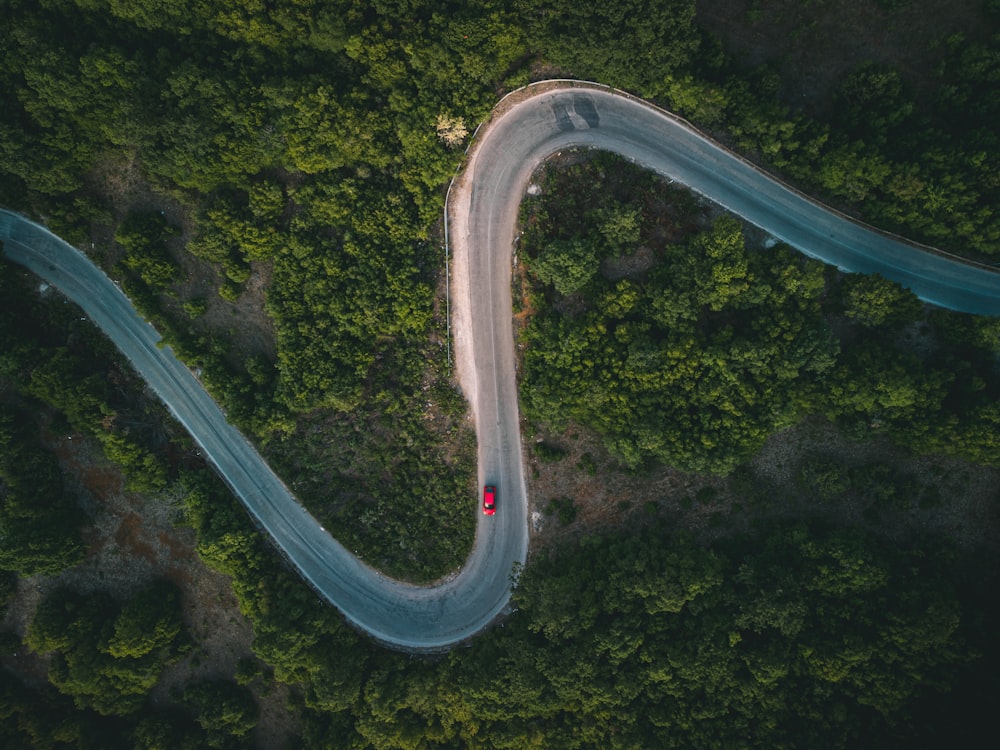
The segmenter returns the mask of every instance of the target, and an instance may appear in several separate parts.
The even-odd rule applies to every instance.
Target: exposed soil
[[[532,554],[552,546],[574,543],[584,536],[641,526],[669,508],[678,506],[681,499],[693,493],[708,480],[665,467],[641,474],[627,472],[613,459],[593,432],[578,425],[572,425],[560,435],[534,434],[524,440],[524,459],[527,476],[530,516],[532,528]],[[547,444],[563,449],[567,453],[560,461],[550,463],[540,460],[533,447],[543,440]],[[566,524],[550,507],[550,503],[561,498],[571,499],[577,516]],[[695,528],[705,522],[693,516],[687,524]]]
[[[246,359],[260,353],[273,363],[277,357],[277,336],[273,321],[266,309],[266,293],[271,283],[273,267],[270,262],[251,262],[251,276],[244,286],[238,298],[232,302],[222,299],[218,294],[219,281],[216,273],[206,264],[185,253],[185,263],[193,267],[187,283],[180,286],[179,295],[180,302],[200,298],[207,302],[206,314],[193,323],[199,330],[210,332],[217,336],[222,334],[225,341],[232,346],[230,356],[231,364],[241,369]]]
[[[744,65],[773,64],[781,77],[780,94],[785,102],[817,112],[828,108],[834,90],[844,76],[862,63],[873,62],[897,67],[920,91],[925,93],[942,50],[940,43],[952,34],[961,33],[973,39],[983,35],[982,0],[902,0],[896,3],[862,0],[697,0],[697,21],[721,40],[724,48]]]
[[[83,532],[89,555],[83,563],[55,577],[36,576],[20,580],[16,597],[9,606],[0,628],[23,636],[40,600],[49,592],[65,585],[83,593],[103,591],[123,600],[155,578],[168,578],[181,589],[184,623],[198,646],[180,662],[167,668],[152,693],[153,704],[169,705],[171,690],[180,690],[193,681],[215,677],[232,678],[240,658],[254,658],[250,649],[253,631],[240,611],[228,578],[207,568],[196,555],[194,530],[174,525],[181,519],[180,498],[167,495],[151,498],[126,491],[120,471],[104,459],[98,447],[77,434],[51,436],[66,478],[67,490],[76,494],[93,524]],[[251,736],[254,748],[282,747],[295,732],[296,720],[287,707],[287,688],[267,690],[251,683],[261,710],[261,720]],[[0,662],[33,685],[46,683],[47,660],[23,649],[14,657]]]
[[[577,542],[585,536],[641,527],[657,518],[666,519],[672,528],[683,529],[704,540],[754,529],[762,522],[785,520],[817,520],[865,528],[892,541],[928,534],[944,536],[964,550],[995,548],[1000,539],[1000,470],[942,456],[911,457],[886,441],[852,442],[821,418],[809,418],[793,428],[774,434],[749,463],[749,470],[771,492],[772,504],[752,499],[730,480],[680,472],[665,466],[631,473],[620,466],[593,432],[574,424],[561,435],[536,435],[525,442],[525,462],[529,489],[533,552]],[[825,502],[807,493],[796,483],[803,460],[820,452],[849,467],[877,463],[915,476],[923,485],[936,487],[941,496],[940,503],[928,508],[917,505],[865,513],[871,505],[854,496]],[[567,455],[555,463],[542,462],[532,449],[544,437],[545,443],[563,448]],[[552,499],[571,498],[576,516],[566,524],[550,505]]]

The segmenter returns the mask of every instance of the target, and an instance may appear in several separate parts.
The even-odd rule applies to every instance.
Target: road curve
[[[82,253],[43,227],[9,211],[0,209],[0,233],[5,255],[53,285],[84,310],[126,356],[200,446],[204,454],[258,522],[267,531],[304,578],[354,625],[388,646],[415,651],[442,650],[479,632],[504,609],[509,600],[512,563],[525,560],[527,549],[526,521],[517,528],[515,513],[498,513],[499,524],[480,529],[470,558],[460,574],[434,587],[421,587],[389,579],[357,559],[327,533],[297,501],[240,432],[227,422],[226,417],[188,368],[160,340],[160,336],[139,315],[120,289]]]
[[[684,183],[806,253],[851,271],[879,272],[906,285],[928,302],[968,312],[1000,315],[1000,278],[989,270],[917,248],[847,220],[787,188],[705,138],[678,119],[639,100],[593,85],[534,86],[503,103],[479,134],[449,206],[455,285],[453,312],[459,377],[474,413],[479,444],[479,483],[498,486],[498,515],[479,519],[473,551],[461,573],[433,587],[420,587],[391,580],[359,561],[321,528],[225,416],[188,369],[179,362],[111,280],[78,251],[40,225],[0,208],[0,234],[6,256],[37,274],[75,301],[124,353],[194,439],[230,487],[306,580],[353,624],[389,646],[416,651],[445,649],[479,632],[509,605],[511,570],[526,560],[528,544],[527,502],[519,430],[511,318],[510,269],[518,207],[533,169],[548,156],[567,147],[585,146],[609,150]]]
[[[489,239],[501,251],[514,241],[514,218],[531,171],[546,157],[570,147],[587,147],[610,151],[689,187],[807,255],[851,272],[878,273],[913,290],[923,301],[953,310],[988,315],[1000,315],[1000,274],[990,268],[868,227],[824,206],[771,177],[708,138],[681,119],[642,100],[604,86],[580,82],[564,81],[537,83],[509,96],[488,124],[473,153],[471,221],[491,221],[493,234],[482,232],[473,235],[477,247]]]

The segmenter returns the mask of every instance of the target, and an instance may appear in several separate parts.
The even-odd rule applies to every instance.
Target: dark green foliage
[[[33,427],[32,414],[0,404],[0,571],[16,572],[22,575],[55,574],[83,560],[84,546],[80,538],[80,528],[86,519],[73,498],[66,492],[55,456],[40,444]]]
[[[183,308],[185,312],[190,318],[195,319],[204,315],[207,310],[207,304],[205,300],[200,298],[195,298],[184,303]]]
[[[12,571],[3,571],[0,575],[0,611],[5,610],[7,604],[15,594],[18,575]]]
[[[603,82],[650,96],[661,92],[664,79],[686,66],[698,43],[694,28],[694,3],[684,0],[653,2],[649,0],[628,0],[611,4],[582,4],[567,0],[517,0],[514,4],[520,11],[529,28],[535,48],[543,51],[549,61],[582,77]]]
[[[6,658],[18,655],[23,650],[23,643],[21,637],[15,633],[4,631],[0,633],[0,658]]]
[[[992,208],[1000,196],[995,178],[1000,137],[1000,98],[995,94],[1000,46],[995,17],[990,28],[978,42],[956,35],[944,40],[944,59],[932,81],[932,93],[918,98],[904,71],[867,63],[845,76],[826,120],[812,119],[779,103],[776,94],[782,82],[770,68],[734,73],[734,66],[708,60],[699,67],[699,77],[675,77],[664,92],[672,105],[706,126],[724,125],[742,151],[754,153],[767,164],[811,190],[851,204],[877,225],[958,253],[996,255],[1000,250],[1000,218]]]
[[[747,251],[738,222],[724,218],[686,243],[658,248],[657,265],[643,275],[613,281],[591,266],[592,280],[578,305],[562,304],[557,287],[551,306],[542,305],[522,336],[526,346],[521,394],[527,416],[560,427],[571,419],[597,429],[613,452],[633,468],[652,459],[690,470],[725,472],[762,444],[768,434],[795,421],[811,382],[832,366],[837,347],[820,314],[819,298],[824,290],[823,267],[779,248],[766,255]],[[603,157],[584,170],[571,171],[573,186],[560,180],[560,188],[577,197],[558,199],[569,213],[559,217],[559,225],[592,235],[605,214],[589,207],[599,191],[603,172],[635,187],[634,202],[640,204],[662,189],[623,163]],[[523,243],[529,258],[539,246],[548,254],[552,228],[553,211],[542,204]],[[537,261],[530,260],[527,267],[534,273]]]
[[[219,748],[233,748],[241,746],[241,740],[256,726],[259,714],[259,710],[253,697],[247,689],[229,681],[213,681],[193,684],[184,689],[183,701],[195,711],[197,724],[206,732],[207,746]]]
[[[812,497],[820,501],[829,501],[839,496],[847,490],[850,485],[850,480],[842,463],[834,458],[819,455],[815,455],[806,458],[799,468],[798,481],[799,486],[807,497]]]
[[[0,674],[0,740],[5,748],[56,750],[62,748],[75,748],[80,750],[198,750],[206,745],[200,729],[184,716],[148,709],[133,728],[127,718],[105,717],[88,710],[75,710],[72,700],[49,687],[38,689],[25,684],[4,669]]]
[[[476,496],[474,485],[475,437],[463,421],[460,394],[442,382],[408,394],[398,382],[378,383],[377,393],[350,413],[322,412],[300,419],[296,436],[269,446],[269,456],[282,475],[296,477],[296,491],[330,532],[350,549],[358,552],[366,561],[389,574],[410,580],[432,580],[462,564],[470,550],[475,520],[472,511]],[[385,353],[385,361],[390,371],[394,369],[405,382],[409,368],[422,367],[426,362],[404,350]]]
[[[206,746],[204,734],[187,717],[176,714],[154,714],[141,717],[131,732],[132,750],[165,750],[169,749],[186,750],[199,750]]]
[[[913,292],[876,274],[854,274],[846,277],[840,291],[843,296],[844,312],[847,317],[865,328],[880,328],[887,330],[919,320],[923,313],[923,305]]]
[[[919,124],[911,121],[917,106],[898,70],[868,64],[852,72],[843,80],[837,93],[837,119],[851,135],[864,139],[885,148],[888,136]]]
[[[874,430],[894,424],[917,424],[924,415],[934,412],[941,403],[951,377],[949,373],[921,367],[919,359],[912,353],[871,341],[864,341],[846,350],[826,384],[825,400],[832,415],[840,415],[841,420],[862,419]]]
[[[761,538],[728,540],[709,550],[653,527],[633,534],[584,539],[579,546],[537,559],[522,573],[516,596],[519,612],[502,628],[439,663],[396,662],[370,674],[353,726],[369,747],[420,747],[423,743],[472,748],[607,748],[776,747],[907,748],[924,729],[918,701],[941,698],[973,655],[963,629],[966,612],[948,573],[948,552],[932,544],[890,545],[859,532],[773,527]],[[316,722],[311,731],[332,731],[337,722]]]
[[[135,377],[128,366],[116,357],[110,343],[79,315],[79,310],[50,295],[40,299],[27,278],[19,275],[6,261],[0,265],[0,376],[25,398],[31,397],[59,411],[70,429],[89,435],[101,444],[107,457],[121,465],[132,489],[139,491],[158,491],[166,485],[167,468],[150,450],[150,422],[164,419],[163,409],[127,401],[113,384],[123,384]]]
[[[260,661],[252,657],[244,657],[239,660],[234,676],[236,683],[240,685],[245,686],[264,676],[264,671],[263,666]]]
[[[413,241],[420,232],[411,204],[388,184],[389,195],[380,195],[348,183],[338,188],[328,187],[314,193],[300,192],[303,229],[294,232],[275,258],[274,282],[268,297],[268,309],[276,319],[282,389],[277,396],[294,411],[305,411],[325,406],[347,411],[357,406],[365,392],[364,381],[388,350],[406,340],[416,340],[427,328],[430,318],[430,289],[426,275],[419,270],[428,263],[428,248]],[[326,217],[312,216],[317,212],[336,212],[347,237],[332,240],[321,226]]]
[[[577,238],[572,240],[552,241],[531,261],[529,266],[533,274],[544,284],[551,284],[560,295],[569,295],[581,290],[597,273],[598,254],[592,242],[584,238]]]
[[[922,485],[911,473],[883,463],[865,463],[851,467],[835,456],[817,455],[806,456],[799,467],[798,484],[806,500],[812,502],[831,503],[850,498],[866,511],[866,518],[877,518],[880,511],[891,510],[908,510],[920,507],[931,507],[940,501],[940,488],[935,484]]]
[[[998,246],[996,40],[952,40],[930,108],[916,101],[901,74],[869,66],[846,79],[832,123],[814,122],[775,103],[778,81],[767,73],[734,77],[708,43],[696,62],[717,80],[697,78],[688,63],[699,44],[692,2],[424,2],[47,0],[5,3],[0,59],[0,198],[34,210],[76,242],[111,222],[108,202],[130,204],[103,175],[124,164],[195,209],[193,250],[220,269],[222,297],[239,300],[256,267],[272,278],[267,298],[278,341],[274,363],[231,350],[223,335],[187,325],[205,311],[193,304],[180,322],[156,319],[172,347],[201,369],[233,419],[281,445],[284,466],[330,492],[348,539],[378,559],[399,538],[417,541],[443,532],[385,513],[403,488],[422,487],[415,509],[433,502],[455,509],[445,525],[462,538],[471,463],[430,445],[447,439],[423,429],[425,362],[441,358],[435,349],[412,345],[440,327],[433,305],[441,253],[428,239],[461,149],[447,149],[434,132],[439,114],[461,117],[472,130],[502,90],[526,81],[534,63],[666,98],[803,184],[863,206],[869,218],[965,251],[994,252]],[[555,748],[752,747],[911,747],[958,716],[972,719],[995,703],[995,682],[962,668],[955,599],[933,545],[918,552],[847,533],[776,532],[767,538],[706,550],[652,533],[592,542],[538,565],[523,576],[519,612],[487,637],[432,663],[373,653],[268,550],[242,511],[212,477],[190,480],[187,505],[205,560],[230,576],[256,635],[254,649],[282,681],[299,683],[308,723],[302,746]],[[995,326],[956,317],[932,321],[946,343],[922,361],[907,360],[890,342],[892,328],[852,326],[843,357],[818,315],[825,291],[822,272],[780,249],[763,258],[746,250],[735,226],[724,223],[697,239],[684,238],[681,223],[659,230],[675,242],[656,270],[608,280],[574,262],[551,264],[553,287],[587,296],[582,308],[538,320],[533,408],[546,419],[593,417],[616,451],[634,465],[649,459],[720,471],[803,412],[818,408],[860,435],[886,434],[917,449],[958,451],[992,462],[1000,449]],[[121,370],[83,366],[80,352],[103,345],[79,325],[39,344],[11,334],[31,330],[37,317],[60,315],[20,298],[0,314],[0,372],[60,407],[74,426],[112,420],[105,449],[128,463],[130,476],[165,477],[147,465],[146,419],[115,401]],[[2,676],[2,745],[117,747],[205,747],[204,731],[189,720],[144,715],[136,726],[107,728],[57,695],[32,703],[27,690]],[[615,199],[555,242],[587,242],[597,261],[628,255],[652,237],[634,222],[640,203]],[[252,723],[253,708],[230,689],[214,706],[201,699],[199,715],[222,745]],[[115,642],[120,654],[138,652],[173,625],[138,608]],[[902,479],[862,467],[848,472],[851,488],[891,505],[903,502]],[[439,557],[408,549],[387,563],[431,575],[465,556],[458,542]],[[132,259],[133,269],[160,285],[169,279],[157,253]],[[149,314],[162,312],[153,290],[125,283]],[[979,687],[947,701],[931,688],[951,682]],[[945,737],[939,746],[972,746],[969,731]],[[766,486],[755,486],[755,504],[775,503]],[[548,338],[568,344],[561,359],[545,348]],[[871,307],[863,296],[853,307],[862,319]],[[139,426],[119,445],[121,423]]]
[[[660,230],[697,221],[690,207],[673,217],[663,190],[628,165],[600,157],[550,177],[544,198],[527,204],[523,244],[529,271],[534,272],[533,252],[555,240],[571,244],[577,234],[601,239],[602,201],[621,206],[621,183],[634,184],[632,202],[647,207],[639,229],[657,259],[653,266],[619,279],[613,262],[593,266],[594,277],[570,299],[539,283],[531,300],[536,313],[521,335],[525,348],[521,393],[526,415],[558,430],[572,419],[597,431],[617,458],[633,468],[651,460],[692,471],[727,473],[759,447],[768,435],[810,413],[822,413],[860,440],[882,434],[918,452],[946,452],[988,463],[1000,463],[1000,448],[994,435],[998,417],[1000,329],[993,321],[939,311],[917,327],[926,310],[913,293],[878,276],[838,275],[779,246],[767,251],[747,249],[739,223],[726,217],[682,243],[663,245],[650,239]],[[837,495],[842,477],[823,476],[825,468],[805,467],[802,479],[824,501]],[[906,336],[928,339],[918,357]]]
[[[25,642],[36,653],[55,652],[49,667],[49,679],[59,691],[72,697],[78,708],[92,709],[103,715],[126,715],[134,713],[141,708],[164,667],[177,659],[188,645],[180,621],[179,594],[172,584],[160,580],[141,591],[122,606],[107,595],[99,593],[83,596],[65,589],[56,589],[40,603],[28,630]]]
[[[4,748],[53,750],[65,748],[77,748],[81,750],[95,750],[99,748],[114,750],[128,748],[121,726],[116,722],[87,711],[75,710],[71,701],[51,688],[38,690],[27,685],[6,670],[0,670],[0,741]]]
[[[718,496],[718,490],[712,486],[705,486],[698,489],[695,494],[695,500],[701,505],[707,505],[712,503]]]
[[[463,118],[471,130],[502,90],[525,81],[534,60],[683,104],[708,122],[727,124],[735,141],[790,174],[871,207],[891,225],[937,221],[952,235],[987,248],[994,219],[976,206],[991,205],[995,129],[991,97],[972,95],[990,74],[991,42],[950,41],[938,111],[923,114],[903,76],[883,68],[865,67],[845,80],[833,125],[814,123],[775,104],[776,78],[766,71],[734,77],[711,43],[700,42],[690,1],[581,8],[566,2],[350,4],[303,2],[248,5],[59,0],[41,5],[18,3],[3,34],[0,92],[10,105],[0,116],[6,191],[84,239],[83,229],[109,223],[109,203],[129,205],[104,176],[136,172],[189,205],[196,219],[190,249],[221,270],[220,295],[237,301],[258,263],[271,281],[267,301],[278,339],[273,361],[232,351],[224,333],[190,325],[202,308],[194,303],[178,322],[159,312],[162,301],[135,280],[125,287],[189,364],[197,366],[234,421],[265,440],[308,440],[295,426],[336,421],[315,409],[354,413],[362,402],[386,409],[385,389],[408,389],[410,396],[387,407],[419,412],[425,372],[399,363],[440,357],[437,351],[410,346],[442,326],[432,298],[442,258],[427,229],[440,215],[442,188],[461,156],[434,133],[439,114]],[[721,231],[683,249],[714,258],[715,277],[681,263],[677,291],[651,298],[645,293],[657,279],[626,279],[599,290],[601,310],[619,322],[602,333],[593,318],[582,321],[565,367],[617,374],[631,369],[642,382],[569,384],[597,410],[618,414],[615,399],[622,399],[627,416],[602,426],[611,448],[633,466],[650,459],[722,472],[768,433],[796,418],[803,399],[788,373],[812,361],[820,370],[832,343],[806,319],[804,326],[750,320],[780,303],[763,298],[748,306],[758,269],[743,268],[739,236]],[[636,202],[615,200],[595,211],[587,233],[555,237],[555,248],[581,250],[583,259],[623,257],[645,242]],[[399,468],[384,460],[375,473],[362,463],[338,472],[344,482],[401,468],[428,477],[424,485],[452,486],[453,465],[424,459],[441,435],[414,436],[385,449],[406,456]],[[164,476],[142,443],[113,428],[104,445],[137,482],[161,487]],[[336,491],[342,526],[377,510],[396,490],[388,481],[376,490]],[[574,253],[556,253],[548,270],[556,289],[585,291],[597,278]],[[650,410],[662,372],[697,350],[705,359],[677,375],[675,409]],[[723,331],[730,316],[762,336],[782,332],[766,345],[750,337],[757,361],[708,330]],[[883,414],[876,398],[848,411],[858,433],[901,420]],[[131,260],[133,267],[156,285],[169,281],[164,258],[153,250]],[[972,419],[962,419],[963,445],[991,429],[992,414],[982,405]],[[369,525],[357,524],[348,534],[386,551],[394,529],[373,542]],[[72,411],[75,392],[57,387],[51,394]],[[287,466],[318,465],[317,453],[284,461]],[[755,394],[731,393],[749,371]],[[644,331],[639,306],[657,310],[650,329]],[[393,565],[410,566],[412,542]],[[460,541],[440,560],[462,559]],[[437,495],[447,507],[465,490]],[[356,424],[331,439],[346,444]],[[893,402],[905,400],[906,383],[899,383]],[[545,417],[543,391],[533,406]],[[697,334],[683,339],[698,313]],[[330,497],[316,497],[310,506],[330,505]],[[544,336],[568,333],[550,324]],[[922,153],[918,167],[902,158]],[[936,129],[917,127],[929,116]]]
[[[897,472],[887,466],[880,464],[869,464],[853,468],[849,474],[851,490],[877,508],[891,507],[905,509],[915,506],[919,491],[919,486],[912,477]]]
[[[124,605],[115,622],[114,631],[107,644],[108,653],[117,659],[128,658],[138,659],[163,649],[169,649],[182,633],[183,625],[181,620],[179,593],[175,586],[165,581],[157,581],[133,597]]]
[[[546,515],[555,515],[563,526],[571,523],[576,519],[577,511],[573,498],[563,497],[557,497],[549,500],[545,508]]]
[[[109,384],[98,376],[103,364],[100,360],[77,354],[68,348],[62,347],[40,353],[31,372],[27,390],[30,395],[61,412],[73,429],[92,436],[100,442],[107,457],[121,466],[132,490],[153,492],[163,488],[166,483],[166,467],[157,457],[123,430],[113,428],[120,413],[109,405],[110,395]]]
[[[567,454],[566,450],[556,445],[542,441],[534,443],[534,453],[538,456],[539,460],[545,463],[553,463],[561,461]]]
[[[184,502],[188,520],[198,533],[198,553],[210,567],[232,578],[233,589],[241,603],[241,610],[252,624],[255,636],[253,648],[255,654],[273,668],[275,677],[281,682],[305,684],[305,703],[312,709],[331,712],[342,711],[352,706],[360,694],[364,678],[368,651],[335,611],[323,602],[298,576],[283,565],[251,524],[244,511],[215,477],[202,472],[184,475],[187,492]]]
[[[276,390],[261,401],[212,361],[218,344],[164,318],[150,294],[168,289],[171,276],[166,257],[153,246],[127,253],[125,262],[149,288],[127,287],[172,345],[200,367],[233,416],[261,434],[290,428],[285,409],[303,413],[322,407],[349,411],[370,395],[365,382],[379,373],[382,354],[425,336],[432,321],[432,295],[440,254],[426,239],[428,225],[440,216],[442,188],[461,157],[438,140],[434,126],[440,115],[462,118],[470,128],[486,114],[498,87],[525,80],[533,53],[547,54],[556,64],[583,64],[624,86],[655,86],[667,71],[683,66],[697,44],[691,0],[656,4],[641,0],[622,7],[586,11],[558,2],[535,7],[489,3],[441,3],[383,6],[306,2],[237,6],[211,1],[197,5],[109,0],[60,1],[51,7],[19,6],[4,35],[3,100],[16,104],[3,114],[4,170],[29,184],[28,202],[38,205],[74,201],[112,165],[133,169],[198,206],[192,252],[222,268],[221,295],[235,301],[255,262],[274,262],[268,300],[278,337]],[[607,217],[608,242],[620,245],[635,234],[628,215]],[[135,234],[128,225],[118,235],[124,246]],[[74,227],[86,226],[87,217],[76,216]],[[652,51],[637,58],[637,43]]]
[[[599,214],[598,230],[610,250],[619,255],[623,255],[635,251],[640,243],[642,226],[640,212],[635,208],[629,208],[622,206],[615,206]]]
[[[131,213],[119,227],[115,235],[115,241],[125,250],[125,256],[122,262],[126,268],[138,275],[139,279],[154,293],[167,293],[174,282],[178,280],[179,268],[170,256],[164,242],[177,231],[168,225],[161,212],[153,213]]]

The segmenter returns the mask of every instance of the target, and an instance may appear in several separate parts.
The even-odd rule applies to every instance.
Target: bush
[[[597,470],[596,462],[590,453],[584,453],[581,457],[576,467],[584,471],[589,476],[596,476]]]
[[[713,502],[718,495],[718,490],[712,486],[705,486],[698,489],[695,494],[696,501],[701,505],[707,505]]]
[[[544,463],[553,463],[561,461],[567,454],[566,450],[558,446],[544,442],[540,442],[534,444],[534,450],[540,461]]]
[[[850,486],[850,481],[842,464],[824,456],[812,456],[803,460],[799,469],[798,482],[799,487],[808,493],[812,493],[820,500],[829,501],[843,494]]]
[[[195,710],[197,723],[208,733],[208,744],[212,747],[226,747],[231,745],[233,739],[245,737],[256,726],[259,716],[259,709],[249,689],[223,679],[192,685],[183,692],[184,701]]]
[[[559,521],[563,526],[568,525],[574,521],[577,514],[577,510],[573,500],[567,497],[551,498],[545,508],[545,514],[550,516],[555,514]]]

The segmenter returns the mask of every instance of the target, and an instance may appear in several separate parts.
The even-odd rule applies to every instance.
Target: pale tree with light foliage
[[[441,138],[445,145],[451,148],[461,145],[468,134],[468,130],[463,117],[455,117],[446,113],[442,113],[437,116],[436,126],[437,136]]]

